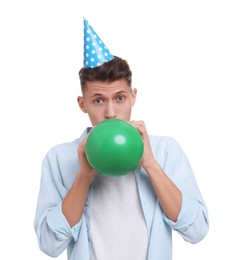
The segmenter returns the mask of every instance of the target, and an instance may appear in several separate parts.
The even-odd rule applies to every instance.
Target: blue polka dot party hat
[[[107,62],[113,59],[114,57],[97,34],[92,27],[84,17],[84,68],[94,68],[100,66],[105,62]]]

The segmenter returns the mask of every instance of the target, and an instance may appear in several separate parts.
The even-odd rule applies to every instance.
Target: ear
[[[134,106],[136,100],[137,94],[137,90],[135,87],[132,91],[132,95],[131,93],[132,99],[132,106]]]
[[[82,96],[78,96],[77,99],[78,104],[81,110],[85,113],[87,113],[87,111],[85,107],[85,102],[83,97]]]

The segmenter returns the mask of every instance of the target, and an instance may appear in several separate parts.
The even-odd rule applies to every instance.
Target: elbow
[[[55,234],[51,233],[42,233],[40,237],[39,238],[38,242],[40,250],[47,255],[54,258],[59,256],[66,248],[68,243],[68,239],[67,241],[60,240],[56,238]]]
[[[208,232],[208,228],[206,228],[203,230],[198,231],[196,235],[191,237],[190,238],[188,241],[189,242],[192,244],[196,244],[203,240],[206,236]]]
[[[42,250],[42,252],[51,257],[54,258],[58,257],[60,254],[58,254],[58,253],[53,251],[51,252]]]
[[[55,248],[48,244],[41,244],[40,246],[40,250],[47,255],[53,258],[54,258],[58,257],[61,253],[61,251],[59,249]]]
[[[206,236],[207,235],[209,230],[209,226],[207,222],[206,221],[204,225],[196,226],[192,225],[192,226],[188,228],[188,230],[184,235],[184,240],[192,244],[196,244],[203,240]]]

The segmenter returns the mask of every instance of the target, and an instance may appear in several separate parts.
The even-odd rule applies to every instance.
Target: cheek
[[[102,113],[103,109],[101,106],[87,106],[87,110],[89,114],[94,115],[96,115]]]
[[[126,110],[129,112],[131,112],[131,110],[133,106],[133,102],[127,102],[127,103],[124,108]]]
[[[119,108],[118,112],[118,116],[127,121],[130,119],[131,114],[132,110],[132,106],[130,102],[128,104],[123,106],[124,107]]]
[[[94,125],[98,123],[103,120],[104,120],[104,114],[102,110],[102,108],[98,107],[99,108],[94,108],[94,110],[91,106],[91,108],[88,108],[87,113],[88,111],[88,116],[93,126]]]

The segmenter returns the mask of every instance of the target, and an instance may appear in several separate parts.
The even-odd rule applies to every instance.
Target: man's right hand
[[[83,176],[91,179],[92,182],[96,174],[95,170],[91,167],[86,157],[86,155],[85,151],[87,135],[81,142],[79,145],[78,150],[78,155],[80,166],[80,170],[79,174]]]

